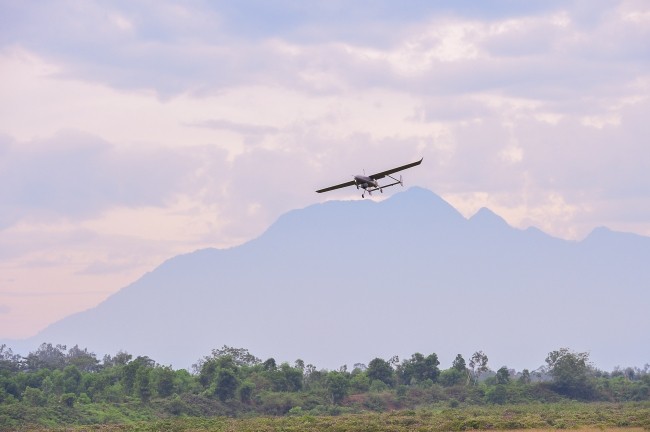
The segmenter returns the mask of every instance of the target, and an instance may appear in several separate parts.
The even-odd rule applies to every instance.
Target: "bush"
[[[486,391],[485,398],[486,402],[494,404],[502,404],[506,403],[507,399],[507,391],[505,385],[496,385],[498,386],[491,387]]]
[[[67,407],[72,408],[76,400],[76,395],[73,393],[66,393],[61,396],[60,400],[61,404]]]
[[[32,406],[45,406],[47,402],[47,398],[39,388],[33,388],[28,386],[23,393],[23,400],[28,404]]]
[[[174,394],[172,397],[166,400],[163,405],[163,410],[175,416],[178,416],[189,413],[188,405],[180,398],[178,394]]]
[[[382,381],[378,380],[373,380],[371,386],[370,384],[369,391],[372,393],[380,393],[384,392],[388,390],[388,385]]]
[[[276,392],[266,392],[260,395],[260,402],[264,413],[274,415],[286,415],[291,409],[300,405],[298,398],[294,393]]]

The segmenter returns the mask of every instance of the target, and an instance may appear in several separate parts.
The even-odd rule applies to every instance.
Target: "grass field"
[[[572,429],[600,431],[650,431],[650,402],[617,404],[570,402],[566,403],[446,408],[434,408],[376,413],[349,414],[337,416],[322,416],[302,415],[296,416],[236,418],[216,417],[210,418],[182,417],[124,424],[112,424],[42,428],[20,428],[29,431],[175,431],[281,431],[285,432],[302,431],[358,431],[369,432],[499,430],[513,430],[542,431]]]

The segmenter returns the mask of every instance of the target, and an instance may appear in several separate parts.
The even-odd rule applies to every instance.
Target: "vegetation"
[[[650,428],[650,367],[619,369],[609,372],[599,371],[590,364],[588,353],[575,353],[565,348],[549,353],[544,367],[532,372],[527,370],[517,373],[504,366],[492,371],[488,366],[488,357],[481,350],[474,353],[467,364],[460,353],[449,369],[440,370],[437,354],[416,354],[400,362],[396,356],[388,360],[374,358],[367,365],[357,364],[351,372],[345,367],[332,371],[317,368],[298,359],[293,365],[285,362],[279,364],[272,358],[263,361],[245,350],[224,346],[198,361],[191,372],[162,365],[145,356],[135,357],[123,352],[98,360],[94,354],[76,346],[68,350],[65,346],[44,344],[25,357],[16,355],[5,345],[0,346],[0,430],[24,429],[30,427],[69,427],[75,425],[93,425],[98,430],[119,430],[119,424],[135,430],[189,429],[198,430],[320,430],[382,430],[382,425],[391,425],[391,430],[409,430],[422,427],[428,430],[543,428],[560,428],[584,426]]]

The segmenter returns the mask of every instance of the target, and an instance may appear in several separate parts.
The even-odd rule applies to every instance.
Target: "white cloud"
[[[134,30],[134,24],[129,20],[120,14],[118,13],[114,13],[109,15],[110,20],[116,27],[122,31],[129,32]]]
[[[619,115],[615,114],[608,114],[610,115],[588,116],[582,118],[582,124],[588,126],[600,129],[607,126],[617,126],[621,124],[621,119]]]

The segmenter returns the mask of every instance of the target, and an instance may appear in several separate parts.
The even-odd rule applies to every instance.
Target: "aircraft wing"
[[[383,178],[387,175],[393,174],[393,173],[401,171],[418,165],[422,162],[423,158],[420,159],[420,160],[412,163],[395,168],[389,170],[374,174],[370,175],[369,177],[375,180],[377,180]],[[354,182],[351,183],[354,184]]]
[[[350,181],[344,183],[322,189],[316,191],[317,193],[321,193],[329,191],[336,189],[342,188],[350,186],[355,185],[355,181]]]

